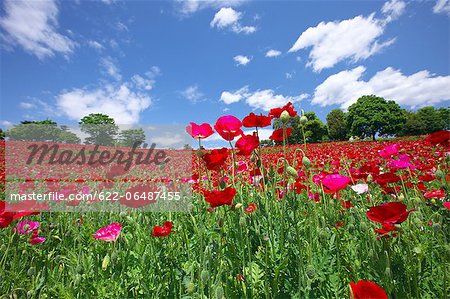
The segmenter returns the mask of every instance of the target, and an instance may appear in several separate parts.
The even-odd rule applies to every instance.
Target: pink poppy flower
[[[389,162],[388,167],[392,169],[399,169],[414,168],[414,165],[410,163],[411,158],[407,155],[401,155],[398,160],[394,159],[393,159]]]
[[[198,125],[190,121],[190,125],[186,127],[186,132],[190,135],[195,139],[203,139],[207,138],[213,134],[214,132],[211,127],[208,123],[204,123],[200,125]]]
[[[399,150],[400,149],[398,144],[392,144],[385,147],[385,148],[379,151],[378,152],[381,157],[387,159],[398,154]]]
[[[39,222],[34,222],[29,220],[25,220],[17,223],[15,229],[14,227],[13,231],[18,233],[19,234],[28,234],[32,232],[38,228],[39,226]]]
[[[335,193],[345,188],[351,181],[351,179],[345,176],[338,174],[333,174],[329,175],[326,175],[324,179],[322,181],[323,186],[326,193]]]
[[[94,236],[95,239],[99,239],[106,242],[112,242],[116,241],[121,231],[122,226],[121,222],[120,224],[115,222],[113,223],[111,223],[111,224],[99,229]]]
[[[35,245],[40,244],[46,241],[46,238],[38,236],[38,229],[35,229],[29,241],[30,244]]]
[[[239,119],[234,116],[229,115],[227,116],[223,116],[218,119],[214,127],[214,128],[220,136],[224,139],[228,141],[232,141],[234,138],[243,134],[243,133],[242,129],[241,131],[242,123]]]

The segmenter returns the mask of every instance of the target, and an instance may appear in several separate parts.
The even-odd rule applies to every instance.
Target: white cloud
[[[146,72],[145,75],[150,78],[154,78],[158,76],[162,75],[161,69],[157,66],[152,66],[149,71]]]
[[[73,52],[74,48],[76,47],[76,43],[67,37],[57,32],[58,22],[57,18],[59,12],[55,1],[34,1],[4,0],[4,7],[5,14],[0,20],[0,25],[6,34],[2,34],[3,39],[10,45],[20,45],[29,53],[35,55],[40,59],[53,56],[57,53],[67,55]]]
[[[433,12],[436,13],[446,13],[449,17],[450,15],[450,0],[437,0],[437,1],[434,7],[433,8]]]
[[[272,49],[268,51],[267,51],[265,55],[265,57],[276,57],[281,55],[281,51],[273,49]]]
[[[104,49],[104,46],[100,43],[98,41],[92,40],[90,40],[86,43],[88,43],[88,46],[98,51],[100,51]]]
[[[137,88],[149,91],[150,90],[152,89],[155,82],[153,79],[148,79],[136,74],[131,79]]]
[[[204,100],[204,95],[199,89],[198,85],[190,85],[192,86],[188,86],[185,90],[181,92],[181,95],[193,103],[196,103],[200,101]]]
[[[246,56],[242,55],[238,55],[233,58],[234,60],[237,64],[238,65],[244,65],[244,66],[248,64],[251,60],[251,59],[253,59]]]
[[[184,137],[179,134],[167,133],[163,134],[165,135],[152,137],[151,136],[150,141],[160,147],[168,147],[176,145],[184,141],[185,139]]]
[[[13,125],[13,123],[9,121],[5,120],[0,120],[0,125],[4,126],[5,127],[9,127]]]
[[[357,16],[352,19],[330,22],[321,22],[315,27],[311,27],[304,31],[290,49],[289,52],[296,52],[302,49],[311,47],[309,58],[307,65],[312,67],[314,71],[319,72],[324,69],[332,67],[338,63],[348,59],[354,62],[366,59],[393,43],[396,39],[392,39],[385,41],[381,41],[380,38],[385,30],[385,26],[392,20],[399,17],[404,10],[405,5],[403,1],[393,0],[384,4],[382,10],[385,15],[385,19],[375,19],[374,13],[366,17],[362,16]]]
[[[362,65],[351,70],[346,70],[330,76],[322,83],[316,87],[312,103],[324,106],[339,104],[341,108],[346,109],[360,97],[364,95],[374,94],[383,97],[388,100],[393,100],[403,106],[408,106],[414,108],[423,106],[436,104],[445,101],[450,100],[450,76],[436,76],[425,70],[413,74],[408,76],[401,73],[401,71],[389,67],[384,70],[378,72],[371,78],[367,81],[360,79],[366,70]]]
[[[31,109],[36,107],[36,105],[32,103],[28,102],[20,102],[19,106],[24,109]]]
[[[384,4],[381,10],[383,14],[385,14],[386,18],[385,22],[389,22],[396,19],[401,15],[402,15],[405,9],[406,5],[405,1],[399,0],[390,0]]]
[[[223,7],[235,7],[240,5],[247,0],[176,0],[175,2],[177,10],[184,16],[188,16],[200,10],[210,8],[217,9]]]
[[[122,79],[119,68],[116,66],[112,58],[110,57],[100,58],[100,65],[103,69],[104,72],[113,78],[119,81]]]
[[[129,31],[128,27],[123,23],[121,22],[117,22],[117,24],[116,25],[118,30],[121,31]]]
[[[248,34],[256,32],[256,27],[252,26],[243,26],[239,23],[243,13],[237,11],[230,7],[226,8],[221,8],[215,15],[213,19],[210,24],[211,27],[216,27],[219,29],[229,29],[236,33],[241,33]]]
[[[220,100],[226,104],[230,104],[238,102],[244,100],[246,104],[255,109],[261,109],[265,111],[269,111],[270,109],[283,106],[289,102],[298,102],[308,97],[308,94],[302,94],[298,96],[286,96],[278,94],[275,94],[275,91],[271,89],[259,90],[251,92],[247,86],[233,92],[227,91],[222,92]]]
[[[249,91],[248,86],[245,86],[240,89],[234,92],[232,92],[226,91],[222,92],[220,99],[222,101],[226,104],[231,104],[237,102],[238,102],[244,98],[247,93],[248,95]]]
[[[150,106],[152,102],[149,96],[141,92],[132,90],[130,84],[123,83],[117,86],[107,85],[94,89],[75,89],[63,92],[56,97],[57,107],[60,111],[72,120],[78,120],[91,113],[104,113],[115,119],[116,123],[121,124],[134,124],[139,122],[139,114]]]

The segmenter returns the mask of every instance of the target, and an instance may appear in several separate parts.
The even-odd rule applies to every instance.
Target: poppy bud
[[[286,168],[288,174],[294,178],[298,178],[298,173],[296,169],[290,166],[288,166],[287,169]]]
[[[201,273],[200,278],[201,276],[201,280],[205,282],[208,281],[210,276],[208,271],[206,270],[202,270]]]
[[[435,173],[436,178],[440,180],[443,180],[445,176],[444,172],[440,169],[438,169]]]
[[[373,177],[370,173],[367,177],[367,182],[369,183],[373,182]]]
[[[314,280],[316,277],[316,271],[313,265],[308,265],[306,269],[306,274],[309,279]]]
[[[220,286],[218,286],[216,290],[216,297],[217,299],[221,299],[224,298],[224,291],[222,287]]]
[[[218,223],[219,227],[222,227],[224,223],[224,219],[222,218],[220,218]]]
[[[302,164],[307,168],[309,168],[311,164],[311,162],[309,158],[305,156],[303,156],[302,160]]]
[[[307,117],[303,115],[303,116],[300,117],[300,123],[301,125],[305,125],[308,121],[308,118]]]
[[[187,293],[191,294],[192,293],[195,291],[195,284],[191,281],[189,281],[186,285],[186,289]]]
[[[287,123],[290,117],[289,112],[285,110],[285,111],[282,112],[280,116],[280,118],[283,123]]]
[[[104,272],[107,268],[110,262],[110,258],[109,254],[106,254],[102,262],[102,269]]]
[[[236,204],[235,204],[234,208],[237,210],[241,208],[242,207],[242,203],[238,203]]]
[[[34,276],[35,272],[35,268],[34,267],[30,267],[28,271],[28,275],[30,276]]]

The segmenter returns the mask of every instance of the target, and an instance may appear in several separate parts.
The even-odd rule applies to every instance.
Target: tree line
[[[348,109],[346,113],[340,109],[334,109],[329,112],[326,118],[326,125],[319,119],[314,112],[307,112],[304,114],[308,120],[303,126],[306,141],[310,143],[326,141],[341,141],[356,137],[361,139],[370,138],[374,140],[378,137],[388,137],[413,136],[424,135],[443,130],[450,130],[450,109],[445,107],[437,109],[431,106],[420,108],[416,112],[403,109],[396,103],[374,95],[367,95],[361,97],[353,104]],[[288,125],[293,128],[292,133],[288,139],[289,144],[303,143],[302,125],[300,123],[300,116],[296,116],[289,119]],[[273,128],[278,130],[282,125],[275,122]],[[263,144],[267,145],[272,141],[264,141]]]
[[[92,144],[110,146],[140,147],[144,142],[146,138],[143,128],[135,128],[120,130],[118,125],[116,125],[114,119],[105,114],[93,113],[82,118],[79,123],[79,130],[87,136],[83,139],[85,144]],[[1,132],[3,139],[5,136],[12,140],[41,141],[49,142],[72,143],[77,144],[81,143],[81,139],[67,126],[59,125],[55,122],[51,120],[44,120],[42,121],[23,121],[19,124],[14,126],[5,132]]]

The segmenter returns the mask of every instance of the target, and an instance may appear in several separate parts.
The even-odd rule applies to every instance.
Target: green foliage
[[[336,141],[347,140],[347,136],[346,117],[345,113],[342,110],[338,109],[333,109],[333,110],[329,112],[326,118],[327,122],[328,132],[329,138],[334,141]]]
[[[397,134],[402,129],[403,125],[406,121],[406,112],[397,104],[393,101],[386,101],[384,98],[373,95],[367,95],[359,98],[356,103],[353,104],[349,107],[347,117],[347,127],[351,134],[363,138],[372,137],[373,141],[378,133],[380,136],[393,135]]]
[[[83,117],[79,123],[82,131],[90,135],[90,136],[85,139],[86,144],[108,145],[112,145],[115,143],[115,139],[118,132],[118,128],[115,123],[114,119],[104,114],[96,113],[98,114],[90,114],[87,116]]]
[[[48,119],[43,121],[23,121],[19,124],[14,126],[10,129],[6,131],[6,136],[11,140],[34,141],[63,142],[66,143],[80,143],[80,138],[74,133],[69,131],[67,127],[65,126],[58,127],[57,123]]]
[[[450,130],[450,109],[445,107],[437,109],[431,106],[427,106],[417,110],[417,112],[408,111],[406,115],[406,122],[401,131],[399,135],[404,136],[412,136],[429,134],[437,131],[446,130]]]
[[[5,132],[0,128],[0,140],[4,140],[5,136]]]
[[[135,143],[137,143],[137,147],[141,146],[145,141],[146,136],[144,131],[141,127],[137,129],[130,129],[124,130],[119,133],[119,139],[120,145],[122,145],[128,147],[133,147]]]

